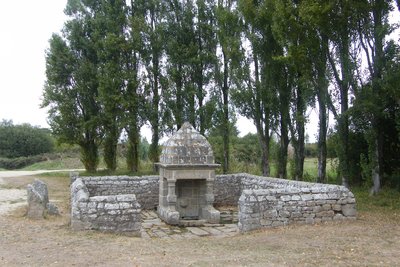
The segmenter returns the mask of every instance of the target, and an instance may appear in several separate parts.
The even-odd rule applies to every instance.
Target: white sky
[[[36,126],[48,127],[46,110],[40,109],[41,98],[45,77],[45,51],[48,47],[48,42],[53,32],[58,32],[62,27],[65,17],[63,11],[66,5],[67,0],[20,0],[16,1],[0,0],[0,34],[1,38],[0,43],[0,120],[4,119],[11,120],[16,124],[25,123],[29,123]]]
[[[63,13],[67,0],[0,0],[0,120],[4,119],[11,120],[16,124],[27,123],[37,126],[48,127],[46,110],[40,108],[42,92],[45,79],[45,51],[49,45],[48,41],[53,33],[61,30],[66,17]],[[315,140],[315,134],[317,130],[317,111],[310,111],[309,123],[306,128],[311,142]],[[251,132],[256,132],[254,125],[244,118],[239,116],[238,121],[238,127],[241,136]],[[150,129],[144,129],[143,134],[150,140]]]

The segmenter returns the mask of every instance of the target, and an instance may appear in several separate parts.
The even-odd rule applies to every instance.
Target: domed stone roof
[[[178,165],[182,164],[186,165],[191,164],[195,165],[204,164],[214,164],[214,159],[213,152],[211,146],[205,137],[201,135],[198,131],[197,132],[189,122],[185,122],[182,126],[169,140],[164,143],[162,152],[160,158],[160,164],[167,164]]]

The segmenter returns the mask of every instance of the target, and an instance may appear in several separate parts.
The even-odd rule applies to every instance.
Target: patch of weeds
[[[395,211],[400,211],[400,192],[396,190],[389,188],[384,188],[376,195],[370,195],[369,189],[362,187],[357,187],[351,189],[355,195],[357,203],[357,209],[361,211],[386,211],[390,212]]]
[[[43,173],[37,175],[39,176],[44,177],[69,177],[69,172],[47,172]]]

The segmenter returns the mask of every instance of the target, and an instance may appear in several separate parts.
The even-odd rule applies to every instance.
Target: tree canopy
[[[54,141],[49,130],[36,127],[32,126],[28,124],[14,125],[12,121],[2,121],[0,124],[0,157],[11,158],[25,157],[37,155],[44,153],[51,152],[54,147]]]
[[[338,158],[339,182],[346,186],[356,183],[374,184],[372,193],[378,192],[382,184],[400,183],[399,172],[399,92],[396,82],[399,77],[399,40],[390,39],[390,33],[396,29],[396,24],[389,21],[389,15],[399,8],[398,1],[380,0],[343,1],[287,0],[249,1],[172,0],[90,1],[69,0],[65,12],[70,18],[65,24],[61,35],[54,34],[50,41],[50,49],[46,52],[47,76],[43,105],[50,107],[49,118],[53,131],[61,140],[79,145],[82,149],[82,160],[88,170],[96,170],[99,148],[103,148],[108,170],[116,169],[115,150],[121,132],[126,131],[128,138],[128,165],[131,170],[138,170],[139,161],[140,127],[144,124],[151,125],[152,137],[148,153],[153,162],[158,161],[160,140],[164,134],[178,129],[184,121],[189,121],[203,134],[216,138],[215,132],[221,136],[220,157],[224,172],[229,172],[233,141],[232,132],[237,113],[252,120],[257,130],[256,136],[250,136],[245,140],[258,143],[261,170],[264,175],[271,175],[271,140],[277,139],[277,176],[288,179],[287,167],[289,159],[288,148],[293,146],[294,179],[303,180],[307,121],[310,108],[318,110],[318,122],[319,126],[317,152],[318,160],[318,176],[315,181],[326,182],[327,155],[336,154]],[[248,148],[241,146],[235,150],[245,160],[254,160],[254,156],[242,154]],[[329,113],[334,115],[335,127],[329,130]]]

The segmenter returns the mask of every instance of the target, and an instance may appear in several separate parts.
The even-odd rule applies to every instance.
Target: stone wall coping
[[[141,176],[135,176],[121,175],[117,176],[115,175],[112,175],[108,176],[84,176],[78,177],[85,181],[90,180],[88,181],[94,180],[92,181],[105,180],[131,180],[138,179],[136,180],[151,179],[159,179],[159,175]]]
[[[264,180],[270,182],[271,182],[275,185],[279,186],[279,185],[287,187],[304,188],[308,188],[312,190],[319,190],[319,189],[326,192],[339,190],[340,191],[350,191],[346,187],[341,185],[327,184],[317,183],[313,182],[299,181],[284,179],[272,177],[259,176],[246,173],[239,173],[235,174],[217,175],[217,177],[220,176],[233,176],[250,178]]]
[[[215,169],[221,166],[221,164],[171,164],[159,163],[155,163],[156,166],[161,167],[167,169],[188,169],[192,170],[197,169]]]

